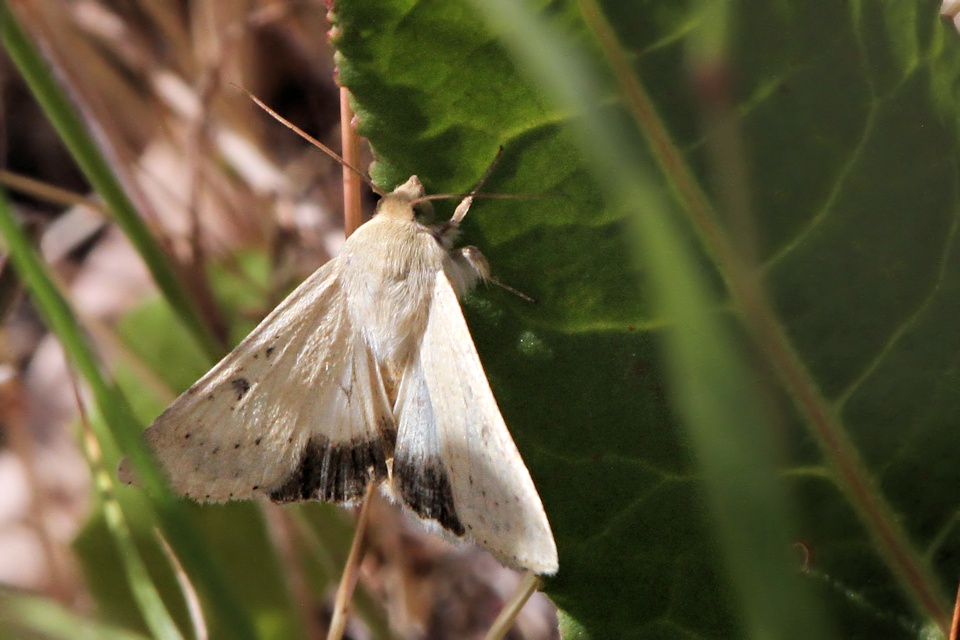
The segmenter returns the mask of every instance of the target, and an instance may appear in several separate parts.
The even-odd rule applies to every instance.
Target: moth
[[[388,494],[426,522],[437,525],[450,536],[474,540],[507,566],[545,575],[558,569],[556,546],[540,497],[506,426],[484,372],[457,298],[489,274],[485,259],[475,247],[453,249],[459,224],[471,206],[473,196],[463,199],[449,222],[429,226],[416,220],[415,206],[427,199],[416,175],[380,200],[375,216],[347,239],[339,256],[326,263],[290,294],[236,348],[168,407],[144,433],[176,491],[201,503],[263,498],[281,503],[308,500],[349,503],[362,499],[369,483],[382,483]],[[121,464],[121,479],[130,483],[132,474],[127,462]]]

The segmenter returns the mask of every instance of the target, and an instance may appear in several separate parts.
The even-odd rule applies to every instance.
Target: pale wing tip
[[[549,548],[546,553],[530,558],[527,562],[523,563],[525,569],[531,571],[537,575],[552,576],[558,572],[559,568],[559,562],[555,543],[551,537]]]
[[[556,574],[559,569],[558,555],[555,542],[552,536],[536,540],[529,539],[514,545],[510,548],[500,548],[478,541],[479,545],[487,550],[505,566],[521,571],[528,571],[541,576],[551,576]]]
[[[559,568],[558,560],[555,554],[551,556],[541,557],[527,557],[505,556],[488,549],[504,566],[520,571],[528,571],[540,576],[553,576],[558,572]]]

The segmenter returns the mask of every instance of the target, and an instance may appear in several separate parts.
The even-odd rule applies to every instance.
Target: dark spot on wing
[[[256,445],[260,445],[261,441],[261,439],[263,438],[259,437],[255,439],[254,444]]]
[[[406,456],[398,456],[393,463],[393,476],[400,495],[407,506],[422,518],[435,520],[446,529],[457,536],[464,535],[465,529],[458,516],[453,501],[451,484],[438,460],[415,461]]]
[[[275,346],[268,346],[265,350],[265,354],[268,359],[271,355],[272,355],[275,350]]]
[[[304,500],[319,500],[331,502],[345,502],[362,498],[369,482],[387,478],[384,444],[378,440],[363,441],[359,440],[335,444],[324,438],[315,437],[309,440],[301,455],[297,468],[270,493],[270,498],[276,502],[290,502]]]
[[[241,400],[251,387],[250,382],[246,378],[241,377],[231,380],[230,384],[237,396],[237,401]]]

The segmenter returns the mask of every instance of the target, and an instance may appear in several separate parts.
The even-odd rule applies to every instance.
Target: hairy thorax
[[[413,357],[426,326],[429,301],[437,272],[443,268],[446,252],[426,227],[415,221],[376,216],[348,239],[342,253],[340,281],[345,290],[349,316],[353,326],[358,327],[381,365],[392,378],[399,375]]]

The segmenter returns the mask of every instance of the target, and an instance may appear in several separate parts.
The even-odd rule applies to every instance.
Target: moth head
[[[406,220],[411,220],[414,216],[413,206],[416,200],[424,195],[423,185],[416,176],[411,176],[407,181],[382,198],[377,207],[377,215]]]

